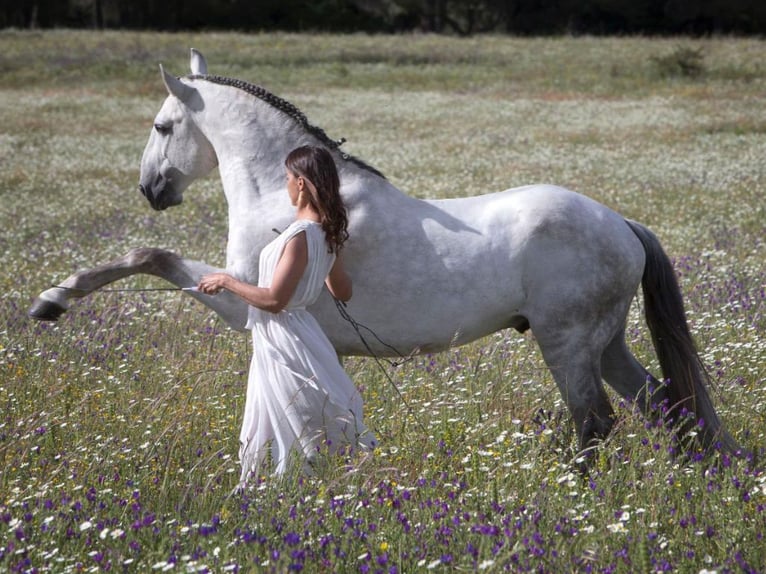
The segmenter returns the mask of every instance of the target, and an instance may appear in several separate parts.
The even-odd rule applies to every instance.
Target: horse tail
[[[644,226],[634,221],[625,220],[641,242],[647,255],[642,280],[642,286],[646,319],[664,378],[667,382],[665,389],[668,402],[668,422],[677,427],[681,437],[696,427],[703,447],[708,451],[716,447],[732,453],[742,452],[739,445],[724,428],[717,414],[708,391],[710,380],[708,373],[700,357],[689,329],[681,293],[672,264],[654,233]]]

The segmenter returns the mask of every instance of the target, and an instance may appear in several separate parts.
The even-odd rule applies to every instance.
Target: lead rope
[[[80,288],[67,287],[62,285],[52,284],[51,288],[59,289],[74,292],[78,292],[84,295],[88,295],[94,292],[141,292],[164,291],[187,291],[192,290],[192,288],[172,287],[142,288],[102,288],[92,291]]]
[[[426,436],[428,435],[428,431],[422,423],[403,395],[401,391],[382,363],[384,359],[391,367],[397,367],[410,361],[413,360],[414,350],[410,355],[405,356],[391,345],[382,341],[372,329],[356,321],[348,312],[345,304],[338,299],[333,297],[336,307],[342,318],[351,324],[368,353],[372,357],[406,409]],[[362,328],[372,334],[379,343],[385,347],[394,351],[402,360],[400,361],[393,361],[379,357],[371,347],[361,332]]]

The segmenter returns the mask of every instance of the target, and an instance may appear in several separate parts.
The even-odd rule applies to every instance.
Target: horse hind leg
[[[536,334],[544,359],[573,418],[581,451],[586,452],[604,440],[608,435],[614,423],[614,412],[601,380],[600,351],[585,343],[588,339],[583,337],[584,332],[575,337],[572,331],[563,336],[560,331],[556,336],[547,337],[538,330]]]
[[[604,379],[616,392],[639,407],[646,417],[653,420],[660,414],[662,403],[666,397],[665,386],[659,381],[645,368],[638,361],[629,349],[625,340],[625,332],[622,328],[613,338],[604,350],[601,359],[601,372]]]

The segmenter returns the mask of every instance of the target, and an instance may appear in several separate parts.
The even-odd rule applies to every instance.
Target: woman
[[[339,177],[331,154],[322,147],[304,146],[292,151],[286,158],[287,189],[291,202],[296,208],[296,220],[260,253],[258,286],[243,282],[223,272],[201,277],[198,287],[201,292],[213,295],[225,289],[244,299],[250,306],[247,328],[252,329],[254,352],[249,376],[244,419],[240,436],[241,484],[263,464],[269,453],[277,474],[285,472],[292,456],[302,456],[304,471],[310,471],[312,462],[323,452],[344,452],[350,448],[372,449],[377,442],[362,421],[362,397],[341,366],[331,344],[312,315],[305,309],[317,299],[324,284],[335,298],[346,302],[352,295],[352,283],[344,269],[341,251],[348,236],[346,211],[339,193]]]

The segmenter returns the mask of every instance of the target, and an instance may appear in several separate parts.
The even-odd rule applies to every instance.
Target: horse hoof
[[[31,318],[42,321],[57,321],[60,316],[66,311],[66,308],[57,303],[39,298],[36,298],[28,312],[28,314]]]

